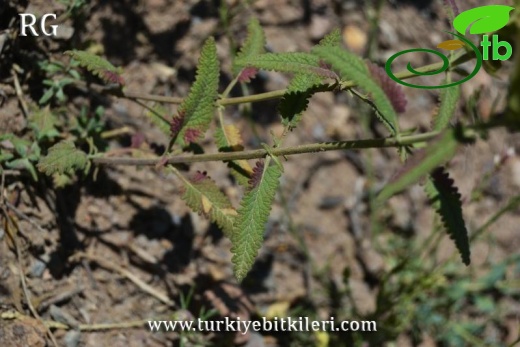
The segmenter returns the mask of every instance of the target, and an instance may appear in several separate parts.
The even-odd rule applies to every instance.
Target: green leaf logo
[[[470,34],[482,34],[492,32],[501,29],[508,23],[510,11],[514,9],[513,7],[501,5],[489,5],[475,8],[465,11],[456,17],[453,23],[455,29],[464,36],[467,30],[471,25]]]

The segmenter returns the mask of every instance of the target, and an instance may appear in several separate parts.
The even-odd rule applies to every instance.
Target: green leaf
[[[7,163],[6,164],[7,167],[13,169],[19,169],[17,170],[23,169],[28,170],[31,175],[34,181],[38,181],[38,179],[36,171],[32,162],[27,158],[19,158]]]
[[[264,231],[279,183],[279,179],[282,173],[282,168],[277,165],[273,165],[269,166],[269,159],[266,159],[266,163],[257,183],[251,190],[246,193],[238,210],[238,215],[232,236],[233,247],[232,247],[234,270],[235,275],[238,281],[242,281],[245,277],[251,268],[262,244]]]
[[[54,188],[62,188],[67,186],[73,183],[74,182],[72,178],[69,174],[65,174],[55,173],[52,175],[52,179],[54,184]]]
[[[50,176],[56,173],[71,173],[75,170],[81,170],[86,168],[89,163],[88,158],[86,153],[76,148],[73,142],[69,141],[62,141],[48,149],[48,154],[40,159],[37,166],[39,170],[45,174]]]
[[[513,7],[501,5],[488,5],[474,8],[463,12],[456,17],[453,23],[455,30],[459,32],[460,34],[465,35],[468,28],[471,26],[470,30],[470,34],[484,34],[496,31],[506,26],[509,21],[510,11],[514,9]]]
[[[425,190],[434,208],[441,217],[444,226],[448,234],[454,241],[464,263],[469,266],[470,260],[470,252],[468,234],[463,217],[461,197],[453,181],[443,167],[437,167],[429,177],[425,186]]]
[[[328,34],[321,40],[320,41],[318,45],[322,47],[327,47],[340,46],[342,41],[341,33],[339,29],[340,28],[336,28]]]
[[[233,125],[225,125],[225,126],[217,128],[215,135],[215,139],[220,152],[227,152],[240,151],[244,149],[242,139],[239,131],[237,127]],[[226,162],[231,171],[231,173],[240,185],[247,186],[252,173],[252,169],[247,160],[235,160]]]
[[[294,76],[287,88],[287,90],[280,102],[278,110],[282,118],[282,124],[290,129],[295,128],[301,119],[303,113],[308,107],[310,97],[317,91],[315,87],[321,85],[321,78],[313,74],[303,73],[299,73]]]
[[[39,99],[38,103],[41,105],[45,104],[51,99],[54,94],[54,88],[53,87],[46,89],[46,90],[40,99]]]
[[[233,230],[233,226],[237,212],[232,205],[228,198],[218,187],[215,182],[203,173],[198,172],[192,179],[188,180],[181,174],[175,170],[176,175],[180,178],[184,185],[184,193],[182,198],[191,209],[196,212],[206,216],[213,222],[219,226],[227,237],[231,238],[231,234]]]
[[[247,37],[242,47],[237,55],[236,54],[235,60],[246,60],[251,57],[257,55],[261,54],[265,52],[265,48],[266,42],[265,34],[258,20],[253,17],[250,21],[248,25],[248,32]],[[233,70],[236,75],[240,71],[241,67],[236,65],[236,63],[234,62]]]
[[[335,70],[339,72],[343,81],[353,81],[359,86],[369,93],[374,104],[377,109],[376,113],[378,117],[393,135],[398,135],[398,127],[397,116],[391,103],[385,93],[370,74],[365,62],[355,55],[339,47],[336,46],[332,47],[314,47],[313,52],[332,66]]]
[[[36,110],[31,113],[29,120],[29,125],[33,130],[35,134],[38,141],[39,141],[45,138],[51,139],[60,135],[56,128],[57,120],[54,114],[50,110],[49,106],[44,107]]]
[[[434,121],[434,130],[438,131],[442,130],[448,126],[450,121],[454,115],[460,95],[460,86],[456,85],[448,88],[443,88],[440,93],[440,107],[436,117]]]
[[[208,129],[213,117],[215,106],[215,102],[218,96],[219,72],[219,62],[217,58],[216,44],[214,38],[210,37],[205,43],[202,49],[197,69],[196,79],[192,86],[188,95],[179,107],[177,117],[182,123],[180,130],[176,135],[176,143],[185,146],[200,139]]]
[[[121,75],[123,69],[114,67],[111,63],[104,59],[98,56],[85,51],[73,50],[71,51],[67,51],[64,53],[69,55],[73,58],[78,61],[81,66],[85,67],[94,74],[98,76],[106,82],[111,83],[117,83],[124,86],[124,81]]]
[[[297,74],[302,72],[311,73],[327,78],[337,78],[336,74],[328,69],[320,66],[320,59],[313,54],[300,52],[293,52],[289,53],[269,53],[251,56],[238,59],[235,62],[236,66],[243,68],[248,67],[253,67],[265,70],[284,72]]]
[[[457,147],[457,141],[455,133],[455,128],[440,136],[438,139],[428,145],[428,147],[419,151],[409,158],[400,172],[385,186],[376,199],[377,204],[382,203],[395,194],[400,192],[409,186],[417,182],[423,177],[450,159],[455,155]]]

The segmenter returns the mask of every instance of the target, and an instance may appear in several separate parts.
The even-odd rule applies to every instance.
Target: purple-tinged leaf
[[[173,138],[177,136],[182,128],[185,118],[185,113],[180,111],[177,115],[172,118],[170,128],[171,137]]]
[[[402,87],[390,78],[386,72],[385,69],[376,65],[371,62],[367,62],[367,66],[369,70],[371,75],[381,88],[387,96],[391,103],[395,111],[399,113],[405,112],[407,103],[406,95],[404,93]]]
[[[247,67],[243,69],[242,70],[238,78],[238,81],[242,83],[249,83],[253,77],[254,78],[255,78],[258,72],[258,69],[254,67]]]
[[[198,129],[186,129],[185,133],[184,134],[184,142],[187,143],[191,143],[196,142],[201,135],[203,133]]]
[[[253,172],[250,179],[248,183],[249,183],[250,189],[252,189],[256,188],[259,184],[261,180],[264,169],[264,165],[265,165],[263,160],[258,160],[260,161],[257,161],[254,168],[253,167]]]

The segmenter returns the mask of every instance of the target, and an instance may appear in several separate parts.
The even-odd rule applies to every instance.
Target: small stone
[[[368,40],[367,35],[364,31],[357,26],[353,25],[347,25],[343,30],[343,40],[346,45],[349,49],[355,53],[362,53],[366,46]]]
[[[245,347],[263,347],[265,346],[264,337],[260,334],[256,332],[250,332],[250,335],[248,341],[244,346]]]
[[[326,131],[327,135],[334,138],[343,139],[349,138],[353,135],[354,127],[349,126],[349,122],[351,111],[349,107],[344,105],[337,105],[332,108],[331,113],[331,117],[327,124]]]
[[[340,205],[344,202],[345,198],[344,196],[324,196],[319,203],[318,208],[326,210],[331,209],[333,209]]]
[[[57,321],[70,326],[75,326],[79,325],[79,322],[70,314],[59,307],[55,305],[51,305],[49,311],[52,318]]]
[[[41,260],[40,259],[36,259],[32,264],[29,271],[29,275],[34,278],[40,278],[43,274],[47,266],[47,264]]]
[[[325,17],[319,16],[313,16],[310,25],[309,30],[309,34],[312,40],[318,40],[322,38],[328,34],[331,30],[331,27],[332,23],[330,19]]]
[[[512,158],[511,157],[511,162],[510,166],[512,183],[518,188],[520,188],[520,158],[516,157]]]
[[[367,284],[363,281],[350,278],[349,281],[349,286],[354,307],[360,315],[365,316],[375,312],[376,308],[376,300],[375,296],[371,291]]]
[[[73,36],[75,31],[74,28],[68,25],[60,24],[62,25],[58,25],[56,32],[56,36],[53,38],[64,40],[68,40]]]
[[[72,330],[72,331],[67,332],[64,337],[64,340],[66,347],[77,347],[79,344],[81,336],[81,334],[80,332],[76,330]]]

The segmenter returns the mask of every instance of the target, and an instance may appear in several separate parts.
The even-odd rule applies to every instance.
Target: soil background
[[[401,166],[396,150],[341,151],[288,157],[279,193],[266,227],[265,241],[252,271],[240,286],[233,277],[229,239],[203,217],[190,211],[182,200],[180,183],[173,177],[153,168],[105,167],[65,188],[49,189],[51,182],[32,183],[29,177],[7,176],[3,195],[33,222],[18,217],[21,256],[20,260],[4,231],[0,238],[0,346],[51,346],[42,323],[31,315],[20,282],[20,262],[33,303],[42,319],[65,324],[74,329],[52,329],[60,346],[177,346],[225,345],[266,346],[326,346],[318,335],[309,340],[296,334],[252,332],[244,336],[230,333],[181,334],[174,332],[151,333],[144,321],[151,319],[193,319],[201,316],[201,309],[217,311],[217,315],[255,319],[259,317],[312,312],[317,319],[326,319],[341,312],[356,312],[355,318],[386,319],[370,315],[377,311],[382,278],[394,265],[391,260],[407,251],[403,248],[390,255],[385,242],[396,237],[418,244],[425,242],[438,222],[419,184],[390,200],[378,213],[375,225],[367,200],[367,189],[385,185]],[[434,47],[449,36],[442,31],[451,30],[441,1],[385,1],[374,34],[371,22],[375,9],[371,2],[358,1],[292,0],[225,1],[232,18],[227,28],[222,22],[220,1],[121,0],[88,2],[78,17],[61,23],[59,38],[17,37],[1,54],[16,51],[17,60],[0,59],[0,134],[28,132],[12,75],[14,64],[19,68],[22,98],[36,104],[45,89],[37,73],[31,74],[29,60],[69,60],[61,53],[68,48],[90,49],[123,69],[127,90],[160,95],[185,97],[192,82],[202,42],[210,36],[215,36],[222,69],[221,85],[224,89],[231,78],[230,46],[244,41],[249,17],[256,16],[265,30],[269,52],[307,51],[334,28],[340,27],[346,48],[381,64],[397,51],[418,47]],[[461,192],[468,231],[473,232],[520,192],[520,137],[503,130],[491,131],[489,140],[462,148],[448,167]],[[386,136],[384,128],[372,121],[364,121],[370,113],[346,93],[321,93],[314,96],[300,126],[288,136],[285,145]],[[84,105],[106,107],[103,117],[107,130],[128,127],[130,133],[108,141],[110,150],[129,148],[135,137],[158,151],[168,144],[168,138],[153,125],[144,108],[134,102],[89,91],[69,90],[71,116]],[[472,264],[464,270],[476,277],[517,252],[520,246],[520,212],[508,210],[481,238],[472,243]],[[492,117],[495,109],[503,109],[510,66],[506,65],[494,78],[482,71],[463,86],[456,118],[470,123],[472,110],[482,117]],[[225,117],[241,129],[247,148],[256,148],[282,130],[274,101],[253,104],[248,119],[244,107],[227,107]],[[409,104],[398,120],[403,129],[417,128],[427,132],[438,103],[438,91],[404,88]],[[67,7],[59,1],[4,1],[0,6],[0,33],[18,31],[16,13],[63,13]],[[348,333],[338,339],[348,345],[440,346],[434,336],[405,329],[376,343],[366,336],[356,342]],[[483,332],[509,344],[518,338],[520,308],[517,289],[510,297],[496,297],[493,304],[509,306],[499,329]],[[206,171],[237,206],[243,192],[232,180],[225,163],[192,164],[189,172]],[[248,85],[252,94],[286,87],[291,76],[263,71]],[[435,263],[459,258],[451,240],[446,235],[428,259]],[[79,325],[128,323],[107,329],[81,330]],[[410,58],[414,67],[435,62],[434,58],[420,55]],[[460,11],[490,3],[474,0],[459,2]],[[517,262],[507,274],[507,280],[520,281]],[[154,290],[152,294],[128,279],[124,271]],[[203,143],[205,152],[216,151],[209,134]],[[8,319],[11,312],[23,313],[24,318]],[[478,200],[470,198],[477,189],[482,194]],[[233,89],[232,96],[242,96],[240,88]],[[165,106],[172,116],[176,106]],[[466,105],[476,99],[473,110]]]

